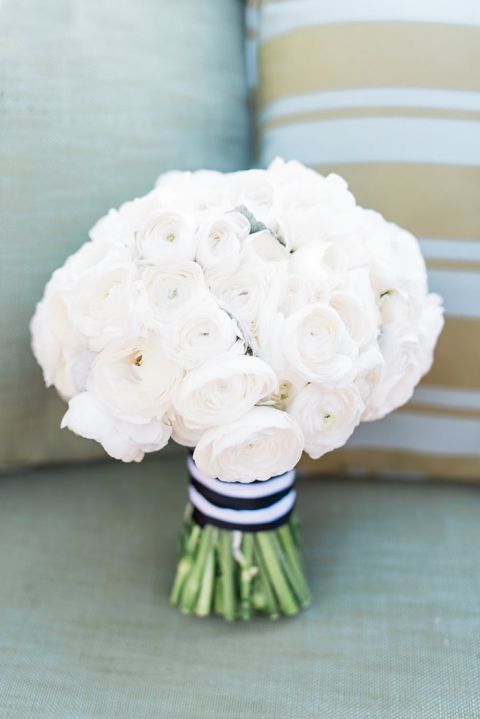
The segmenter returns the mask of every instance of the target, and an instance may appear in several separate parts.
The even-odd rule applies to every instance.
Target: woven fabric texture
[[[313,470],[367,471],[480,480],[480,202],[480,9],[476,0],[455,0],[394,3],[346,0],[333,4],[322,0],[252,0],[248,9],[248,54],[251,82],[257,89],[258,156],[263,165],[278,155],[299,160],[325,173],[337,172],[345,177],[361,205],[374,208],[417,235],[427,261],[430,288],[444,296],[447,322],[438,345],[434,366],[409,405],[378,423],[361,425],[345,449],[325,458]]]
[[[0,7],[0,151],[2,159],[0,206],[2,236],[0,354],[0,466],[68,459],[82,459],[103,456],[102,447],[58,429],[64,406],[53,390],[46,391],[30,350],[28,323],[44,286],[52,271],[83,243],[92,224],[111,207],[147,192],[163,170],[209,168],[224,170],[240,169],[248,163],[249,135],[243,60],[243,4],[238,0],[176,0],[172,2],[116,0],[44,0],[5,0]]]
[[[175,564],[175,545],[187,494],[187,477],[184,462],[170,459],[134,465],[93,464],[77,468],[46,470],[1,480],[0,492],[0,719],[115,719],[245,719],[459,719],[477,719],[480,715],[480,639],[479,632],[480,588],[479,529],[480,495],[474,486],[452,484],[299,480],[298,484],[306,561],[315,604],[295,619],[228,625],[215,618],[204,620],[183,616],[167,602]]]

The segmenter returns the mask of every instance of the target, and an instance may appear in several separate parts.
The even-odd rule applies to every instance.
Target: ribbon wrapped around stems
[[[239,482],[229,483],[207,477],[200,472],[194,463],[193,458],[189,456],[187,463],[190,476],[189,496],[193,509],[193,518],[201,527],[208,523],[226,529],[255,532],[273,529],[280,526],[286,522],[294,509],[296,498],[296,493],[293,487],[295,479],[295,469],[266,481],[246,484]]]
[[[296,498],[295,469],[262,482],[225,482],[207,477],[200,472],[190,455],[186,460],[190,481],[185,523],[180,543],[180,556],[171,596],[172,603],[180,607],[183,612],[206,616],[215,612],[230,621],[238,618],[249,619],[255,611],[276,618],[282,614],[293,615],[310,603],[310,595],[305,578],[299,549],[298,522],[294,514]]]

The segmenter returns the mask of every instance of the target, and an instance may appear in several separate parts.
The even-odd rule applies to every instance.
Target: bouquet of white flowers
[[[407,401],[420,378],[431,366],[434,347],[443,323],[440,297],[428,293],[425,266],[415,238],[375,212],[358,207],[344,180],[335,174],[324,177],[298,163],[276,160],[266,169],[225,174],[209,171],[166,173],[150,193],[109,212],[91,229],[90,239],[53,274],[32,321],[33,350],[49,386],[53,384],[69,405],[61,426],[101,443],[110,456],[126,461],[141,461],[145,453],[161,450],[171,438],[193,450],[187,461],[190,478],[189,499],[172,599],[184,611],[205,615],[215,611],[229,619],[249,617],[253,611],[293,614],[310,601],[300,558],[295,516],[294,469],[304,449],[314,459],[344,444],[360,421],[378,419]]]

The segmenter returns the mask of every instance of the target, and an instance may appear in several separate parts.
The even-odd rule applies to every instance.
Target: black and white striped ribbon
[[[227,529],[256,532],[276,528],[287,522],[295,504],[296,493],[294,489],[295,473],[294,469],[265,481],[257,481],[249,483],[235,482],[226,482],[208,477],[200,472],[191,456],[186,460],[190,477],[189,498],[193,508],[193,519],[201,526],[210,524]]]

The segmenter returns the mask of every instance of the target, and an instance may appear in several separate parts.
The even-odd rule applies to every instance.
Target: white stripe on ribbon
[[[297,122],[290,125],[269,128],[264,134],[262,164],[267,164],[279,154],[287,159],[294,158],[305,164],[388,162],[407,162],[480,166],[480,121],[402,117],[362,117],[306,122]]]
[[[189,487],[189,497],[191,504],[206,516],[214,519],[238,525],[267,524],[276,520],[287,514],[293,508],[296,498],[296,493],[293,489],[284,497],[274,504],[266,508],[251,510],[237,510],[218,507],[207,500],[191,485]]]
[[[304,113],[359,108],[402,108],[406,107],[439,110],[448,110],[480,112],[480,92],[456,90],[408,87],[379,87],[377,88],[357,88],[334,90],[328,90],[282,97],[275,100],[262,109],[259,116],[262,123],[275,119]]]
[[[386,21],[421,22],[468,25],[480,25],[480,4],[475,0],[421,0],[402,0],[402,2],[387,2],[383,0],[364,0],[360,2],[352,0],[337,0],[333,3],[323,2],[316,0],[292,0],[285,2],[267,4],[262,11],[262,41],[303,27],[352,22],[371,22]]]
[[[292,486],[295,480],[295,470],[291,470],[279,476],[263,482],[253,483],[227,482],[210,478],[200,471],[190,455],[187,459],[188,469],[191,475],[202,484],[211,490],[216,492],[221,495],[231,497],[248,499],[251,498],[259,498],[272,495],[284,490]]]

